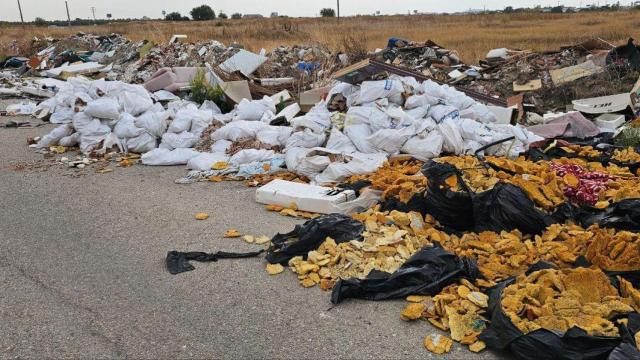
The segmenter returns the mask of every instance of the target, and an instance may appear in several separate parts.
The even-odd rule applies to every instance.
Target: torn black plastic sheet
[[[260,251],[243,253],[224,252],[220,251],[215,253],[195,252],[188,252],[168,251],[166,259],[166,267],[169,272],[174,275],[194,270],[196,268],[188,261],[209,262],[215,262],[221,259],[233,259],[257,257],[265,251],[260,249]]]
[[[338,214],[328,214],[308,221],[301,225],[296,225],[293,231],[285,234],[278,234],[273,237],[266,257],[267,261],[273,264],[278,263],[286,265],[290,259],[296,256],[303,256],[305,259],[309,251],[315,250],[329,237],[338,243],[354,240],[361,240],[361,236],[364,231],[364,224],[346,215]]]
[[[476,261],[459,257],[443,249],[439,243],[435,242],[433,246],[427,246],[423,248],[406,261],[397,271],[392,274],[375,270],[369,274],[366,279],[351,279],[338,281],[333,289],[331,299],[332,303],[337,304],[348,298],[364,299],[373,301],[401,298],[411,295],[436,295],[445,287],[462,278],[472,281],[480,276]]]

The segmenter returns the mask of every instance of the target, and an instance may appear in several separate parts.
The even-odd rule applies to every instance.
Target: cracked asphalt
[[[291,230],[298,221],[267,212],[253,200],[255,190],[238,183],[203,183],[177,186],[173,181],[186,173],[184,167],[148,167],[116,168],[113,173],[99,174],[88,168],[81,177],[70,177],[75,172],[56,164],[44,172],[18,166],[29,161],[43,161],[43,156],[26,147],[26,136],[42,135],[54,127],[47,125],[33,129],[0,129],[0,312],[0,358],[386,358],[494,359],[504,357],[487,351],[476,355],[456,344],[451,353],[441,357],[430,353],[421,346],[424,336],[438,331],[424,322],[406,323],[399,319],[403,301],[372,302],[350,301],[332,308],[328,294],[316,288],[304,289],[298,285],[295,275],[288,271],[277,276],[266,275],[264,258],[225,260],[214,263],[194,263],[196,271],[174,276],[165,271],[164,261],[167,251],[249,251],[259,248],[236,239],[223,239],[222,234],[229,228],[235,228],[244,234],[270,235]],[[207,221],[196,221],[193,214],[203,211],[212,215]],[[9,119],[0,117],[0,124]]]

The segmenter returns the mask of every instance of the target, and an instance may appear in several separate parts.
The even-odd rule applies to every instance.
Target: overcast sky
[[[220,0],[216,1],[196,0],[68,0],[71,18],[91,18],[91,7],[96,7],[96,18],[105,18],[107,13],[112,13],[114,18],[139,18],[146,16],[153,18],[161,17],[162,10],[169,12],[178,11],[187,16],[191,8],[203,4],[209,4],[217,13],[221,10],[228,14],[235,12],[268,15],[272,12],[278,12],[282,15],[297,16],[316,16],[322,7],[335,7],[336,0],[301,1],[297,0]],[[437,0],[341,0],[341,13],[345,15],[370,14],[379,11],[384,14],[406,13],[415,10],[423,12],[449,12],[462,11],[474,8],[501,9],[509,5],[516,7],[540,5],[558,5],[558,0],[514,0],[510,1],[492,0],[477,1],[473,0],[441,1]],[[25,21],[33,21],[36,16],[50,20],[55,19],[66,19],[65,0],[20,0]],[[20,21],[17,0],[0,0],[0,20],[9,21]],[[598,2],[593,0],[567,0],[560,3],[569,6]],[[608,3],[603,0],[600,4]]]

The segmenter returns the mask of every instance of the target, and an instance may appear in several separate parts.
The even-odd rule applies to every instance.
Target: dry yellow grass
[[[29,26],[0,26],[0,48],[6,53],[8,44],[15,39],[24,44],[35,36],[47,36],[60,37],[79,31],[104,34],[114,32],[121,33],[134,40],[147,39],[157,42],[167,41],[174,33],[188,34],[190,41],[214,39],[226,44],[236,42],[256,51],[263,47],[269,50],[282,44],[323,43],[334,49],[341,48],[345,34],[359,42],[365,43],[368,49],[383,48],[389,37],[394,36],[420,41],[430,39],[446,47],[458,50],[465,61],[473,63],[482,58],[490,48],[505,47],[538,50],[547,50],[593,37],[601,37],[614,43],[625,41],[631,36],[640,37],[640,11],[620,12],[563,14],[466,15],[462,16],[405,16],[359,17],[336,19],[285,19],[217,20],[205,22],[173,22],[155,21],[120,23],[107,25],[64,28],[53,28]]]

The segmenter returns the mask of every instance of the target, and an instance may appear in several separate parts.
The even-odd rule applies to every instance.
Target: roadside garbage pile
[[[463,63],[456,51],[444,48],[430,40],[423,43],[414,42],[393,38],[389,40],[387,48],[374,53],[375,57],[395,65],[408,68],[434,78],[440,81],[445,81],[461,76],[465,71],[469,70],[469,74],[473,74],[473,68]]]
[[[482,152],[493,155],[516,155],[527,150],[530,143],[543,139],[518,126],[492,123],[497,119],[490,109],[452,88],[427,81],[420,83],[414,79],[391,76],[387,80],[363,82],[359,87],[343,83],[332,88],[326,101],[319,103],[305,115],[294,117],[299,110],[294,103],[276,115],[273,99],[266,97],[261,100],[243,101],[230,114],[225,114],[226,124],[211,134],[213,144],[211,154],[201,156],[209,160],[203,168],[189,174],[186,180],[205,180],[212,176],[228,175],[235,172],[241,177],[277,171],[283,167],[320,185],[341,182],[352,176],[376,171],[392,155],[407,154],[417,159],[426,160],[437,157],[444,152],[455,154]],[[220,168],[211,170],[211,166],[220,162],[228,164]],[[249,139],[249,147],[236,152]],[[509,143],[498,143],[508,138]],[[489,148],[482,148],[494,144]]]
[[[317,286],[331,293],[331,301],[406,299],[409,303],[399,316],[404,321],[425,320],[448,335],[429,335],[422,340],[425,348],[439,355],[450,351],[455,341],[478,353],[484,349],[507,350],[524,359],[638,359],[640,288],[640,125],[637,119],[640,84],[637,80],[640,54],[632,41],[618,48],[598,39],[547,53],[502,49],[493,49],[477,67],[464,64],[455,52],[431,42],[417,44],[392,37],[387,48],[352,66],[347,54],[334,53],[321,46],[292,46],[256,53],[210,40],[190,45],[178,34],[166,45],[129,41],[118,35],[102,36],[79,34],[68,39],[33,44],[30,57],[5,59],[0,77],[0,95],[45,98],[40,104],[26,100],[7,108],[7,114],[29,114],[58,126],[41,138],[28,140],[31,146],[57,156],[76,146],[85,157],[60,159],[66,166],[79,168],[115,156],[122,165],[185,165],[190,171],[176,183],[241,179],[256,188],[256,201],[278,214],[308,219],[288,233],[257,237],[229,229],[224,236],[269,248],[249,253],[168,252],[167,266],[172,275],[195,269],[188,261],[212,261],[266,255],[268,275],[277,275],[289,267],[305,289]],[[208,213],[197,213],[198,221],[207,221]],[[612,84],[605,80],[614,74],[619,75]]]
[[[119,34],[99,35],[79,33],[62,39],[35,39],[29,44],[22,47],[16,46],[11,50],[22,52],[14,56],[9,56],[0,63],[0,69],[12,69],[16,74],[26,76],[37,76],[41,75],[65,79],[70,76],[79,75],[89,76],[95,79],[104,78],[131,83],[143,83],[150,79],[158,70],[169,68],[191,68],[202,67],[205,63],[220,67],[215,70],[222,76],[227,78],[236,72],[240,72],[240,78],[250,79],[252,84],[269,87],[307,90],[314,82],[328,79],[332,73],[340,67],[350,64],[345,54],[334,54],[325,47],[317,45],[311,46],[302,45],[288,46],[281,46],[268,53],[263,49],[257,54],[244,50],[241,44],[225,45],[215,40],[187,43],[185,35],[174,35],[168,43],[158,44],[145,40],[133,42]],[[269,95],[278,92],[273,90]]]
[[[144,87],[115,81],[94,80],[75,77],[69,79],[60,89],[56,96],[40,103],[35,109],[34,113],[47,118],[52,123],[60,125],[31,146],[38,148],[48,148],[54,146],[73,147],[78,146],[82,153],[98,155],[113,151],[143,153],[143,163],[158,165],[166,165],[183,164],[198,153],[191,149],[219,112],[215,104],[205,103],[199,108],[193,103],[181,101],[173,102],[165,108],[161,103],[155,101]]]
[[[431,41],[420,43],[397,39],[391,39],[387,48],[378,52],[374,56],[389,63],[416,71],[446,83],[454,84],[489,95],[504,98],[522,94],[525,106],[538,113],[565,111],[574,100],[585,99],[628,93],[633,89],[640,75],[640,49],[630,39],[628,44],[617,47],[601,39],[596,38],[553,51],[538,52],[500,48],[489,51],[486,56],[478,65],[469,65],[462,62],[455,51],[443,48]]]

